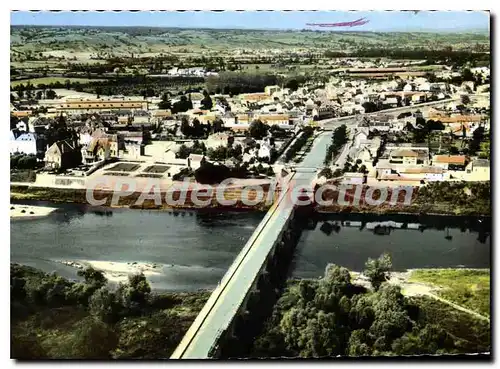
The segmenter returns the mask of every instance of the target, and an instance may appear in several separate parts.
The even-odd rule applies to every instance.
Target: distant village
[[[179,96],[134,97],[93,95],[66,90],[53,92],[41,91],[35,104],[22,98],[11,104],[10,152],[11,156],[11,182],[26,181],[20,173],[24,170],[36,170],[36,184],[48,186],[85,186],[85,178],[94,174],[164,179],[167,183],[191,175],[206,162],[237,170],[242,168],[257,178],[273,177],[278,166],[290,162],[298,162],[305,149],[300,146],[313,139],[309,132],[325,130],[330,122],[346,117],[353,117],[355,124],[348,127],[348,142],[343,146],[340,158],[325,159],[325,167],[318,177],[342,177],[344,182],[397,185],[405,184],[420,185],[430,181],[460,180],[471,181],[487,181],[490,176],[489,147],[490,116],[489,91],[490,68],[470,68],[476,82],[464,81],[458,85],[446,81],[462,75],[447,69],[435,73],[436,82],[424,77],[394,73],[384,80],[345,77],[359,69],[376,74],[385,67],[351,59],[345,63],[345,70],[321,86],[306,83],[293,89],[278,85],[264,87],[264,92],[233,95],[226,94],[190,93]],[[204,68],[174,69],[167,74],[206,76]],[[398,108],[411,107],[422,103],[423,108],[410,113],[397,113]],[[429,107],[425,104],[441,101],[442,105]]]

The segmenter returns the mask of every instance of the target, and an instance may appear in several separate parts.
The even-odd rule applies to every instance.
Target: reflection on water
[[[384,252],[391,253],[394,270],[433,267],[455,267],[490,268],[491,219],[456,217],[404,216],[342,215],[330,214],[328,215],[319,215],[311,222],[311,226],[304,231],[296,250],[292,276],[310,278],[317,277],[322,274],[328,263],[334,263],[358,271],[363,270],[364,262],[370,257],[377,257]]]
[[[48,272],[55,271],[68,278],[76,278],[76,270],[57,261],[64,260],[85,260],[156,263],[163,266],[159,274],[149,278],[154,288],[174,290],[192,290],[215,287],[263,217],[264,213],[171,211],[157,211],[99,208],[82,205],[64,204],[50,204],[59,209],[47,217],[28,220],[11,220],[11,261],[38,267]],[[298,277],[315,277],[322,275],[327,263],[336,263],[354,270],[361,270],[367,257],[376,257],[385,251],[391,253],[394,267],[398,270],[423,267],[490,267],[490,243],[491,223],[490,219],[437,217],[373,216],[359,215],[319,215],[310,220],[297,247],[292,275]],[[43,202],[18,202],[34,205],[49,204]]]
[[[28,221],[11,221],[11,261],[39,267],[48,272],[55,271],[69,278],[76,278],[76,270],[57,261],[64,260],[86,260],[157,263],[166,266],[162,271],[162,275],[149,278],[155,288],[177,290],[190,290],[204,288],[213,288],[221,278],[264,215],[263,213],[213,213],[207,214],[185,211],[170,212],[122,209],[97,208],[78,205],[53,205],[59,209],[49,216]],[[30,202],[34,205],[44,205],[41,203]]]

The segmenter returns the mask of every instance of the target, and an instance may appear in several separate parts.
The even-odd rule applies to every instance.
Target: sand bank
[[[108,281],[118,283],[127,281],[129,275],[138,274],[142,272],[146,277],[161,275],[164,265],[160,264],[139,262],[115,262],[91,260],[85,260],[69,261],[60,261],[60,263],[79,269],[84,269],[89,266],[94,268],[103,272]]]
[[[58,208],[54,208],[43,206],[22,205],[10,204],[10,218],[26,218],[41,217],[46,216],[50,214]]]

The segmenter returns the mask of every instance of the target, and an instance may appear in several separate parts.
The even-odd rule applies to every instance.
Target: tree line
[[[344,124],[339,127],[335,129],[333,134],[331,143],[328,148],[325,156],[324,165],[329,165],[332,161],[335,156],[337,156],[342,147],[346,144],[348,140],[347,131],[347,126]]]
[[[371,282],[371,289],[354,284],[348,269],[335,265],[328,265],[324,277],[318,280],[302,280],[297,283],[290,284],[277,303],[270,319],[266,322],[264,331],[255,342],[251,357],[294,357],[309,358],[345,356],[382,356],[436,354],[451,354],[467,352],[479,352],[490,348],[483,345],[474,346],[462,339],[454,336],[441,326],[439,321],[427,322],[420,318],[424,313],[420,307],[403,296],[400,287],[388,283],[392,262],[389,255],[385,254],[376,259],[368,259],[363,273]]]
[[[103,273],[90,267],[77,271],[82,281],[73,282],[55,274],[47,274],[33,268],[11,263],[10,279],[12,340],[11,357],[18,359],[90,359],[165,358],[170,356],[208,297],[208,293],[199,293],[181,300],[173,294],[157,294],[152,292],[148,282],[143,274],[129,275],[127,283],[121,283],[115,288],[109,287]],[[184,313],[180,314],[171,309],[180,305]]]
[[[288,162],[295,157],[295,156],[302,148],[306,143],[310,137],[312,137],[314,130],[311,126],[307,126],[303,128],[302,133],[298,136],[285,153],[284,158],[284,162]]]

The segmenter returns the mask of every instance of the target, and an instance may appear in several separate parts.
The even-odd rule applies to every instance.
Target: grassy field
[[[103,81],[103,79],[97,79],[75,78],[53,77],[44,77],[38,78],[23,80],[13,81],[11,83],[11,88],[21,84],[25,85],[29,82],[36,87],[40,84],[44,84],[46,85],[58,82],[64,84],[68,79],[72,83],[76,82],[83,83],[92,82]]]
[[[447,304],[425,296],[407,298],[408,302],[419,306],[419,312],[416,320],[422,325],[429,324],[438,324],[452,336],[460,352],[467,353],[487,352],[491,351],[491,334],[490,323],[476,318]]]
[[[435,291],[437,295],[452,302],[475,311],[485,316],[490,316],[490,269],[431,269],[429,270],[419,270],[413,271],[410,277],[410,281],[431,284],[442,289]]]
[[[16,171],[11,171],[10,176],[10,181],[13,182],[35,182],[36,180],[36,172],[33,170],[14,170]]]
[[[489,49],[489,36],[488,32],[468,33],[430,33],[406,32],[394,33],[372,32],[330,32],[302,31],[268,30],[212,29],[153,28],[119,27],[110,28],[88,27],[84,28],[40,27],[11,27],[11,47],[21,54],[27,52],[40,53],[57,52],[57,55],[75,56],[80,60],[88,59],[82,53],[102,54],[107,53],[139,54],[161,52],[190,53],[194,51],[198,54],[201,49],[205,51],[239,48],[255,49],[314,48],[346,51],[366,47],[391,47],[395,45],[407,45],[413,48],[425,47],[437,49],[452,45],[454,50],[470,49],[479,44]]]

